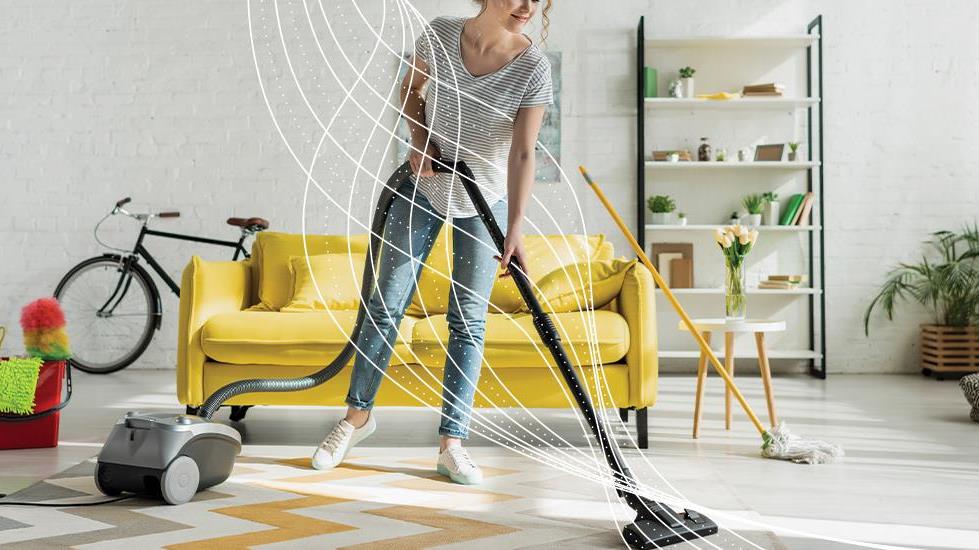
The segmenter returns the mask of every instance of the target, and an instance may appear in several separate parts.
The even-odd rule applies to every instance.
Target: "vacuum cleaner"
[[[235,396],[247,393],[299,391],[323,384],[339,373],[355,355],[354,343],[364,321],[381,248],[384,225],[397,187],[413,175],[406,161],[387,181],[375,209],[361,290],[361,304],[350,339],[335,359],[320,371],[303,377],[288,379],[251,379],[231,383],[219,389],[202,404],[197,415],[129,413],[117,422],[99,456],[95,475],[97,488],[108,496],[123,492],[158,494],[169,504],[185,504],[198,491],[223,482],[230,474],[241,445],[240,435],[231,427],[210,420],[222,403]],[[634,521],[623,529],[623,535],[630,547],[647,550],[715,534],[718,526],[707,517],[691,510],[679,512],[641,495],[636,481],[620,452],[597,417],[588,392],[581,382],[561,343],[560,335],[534,295],[531,284],[512,259],[509,273],[531,313],[534,327],[554,359],[601,449],[615,479],[617,495],[638,514]],[[433,159],[434,172],[457,174],[501,255],[504,249],[504,236],[479,190],[473,174],[465,162]]]

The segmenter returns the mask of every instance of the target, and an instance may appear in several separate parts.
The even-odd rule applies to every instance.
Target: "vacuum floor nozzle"
[[[682,514],[674,512],[653,501],[640,497],[642,504],[641,508],[635,521],[623,528],[623,535],[629,547],[641,550],[650,550],[716,534],[718,530],[716,523],[709,518],[692,510],[684,510]]]

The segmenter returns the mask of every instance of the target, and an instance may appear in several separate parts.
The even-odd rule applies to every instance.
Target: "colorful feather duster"
[[[65,328],[65,317],[58,302],[54,297],[39,299],[25,306],[22,311],[21,322],[25,347],[29,355],[41,358],[45,360],[63,360],[71,357],[68,338]]]

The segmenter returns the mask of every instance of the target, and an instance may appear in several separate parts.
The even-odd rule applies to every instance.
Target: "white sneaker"
[[[343,461],[350,449],[373,433],[376,429],[376,423],[372,412],[363,426],[356,428],[344,419],[341,419],[316,450],[312,458],[312,468],[319,470],[333,469]]]
[[[465,485],[477,485],[482,483],[483,477],[482,471],[473,461],[466,450],[461,446],[452,446],[443,451],[439,454],[437,466],[437,472],[442,475],[448,476],[454,482]]]

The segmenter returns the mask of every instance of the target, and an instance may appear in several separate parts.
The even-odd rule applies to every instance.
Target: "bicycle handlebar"
[[[167,211],[156,213],[133,213],[127,211],[122,207],[132,201],[131,197],[126,197],[116,202],[112,215],[113,214],[119,213],[144,222],[152,218],[175,218],[180,217],[180,211]]]

